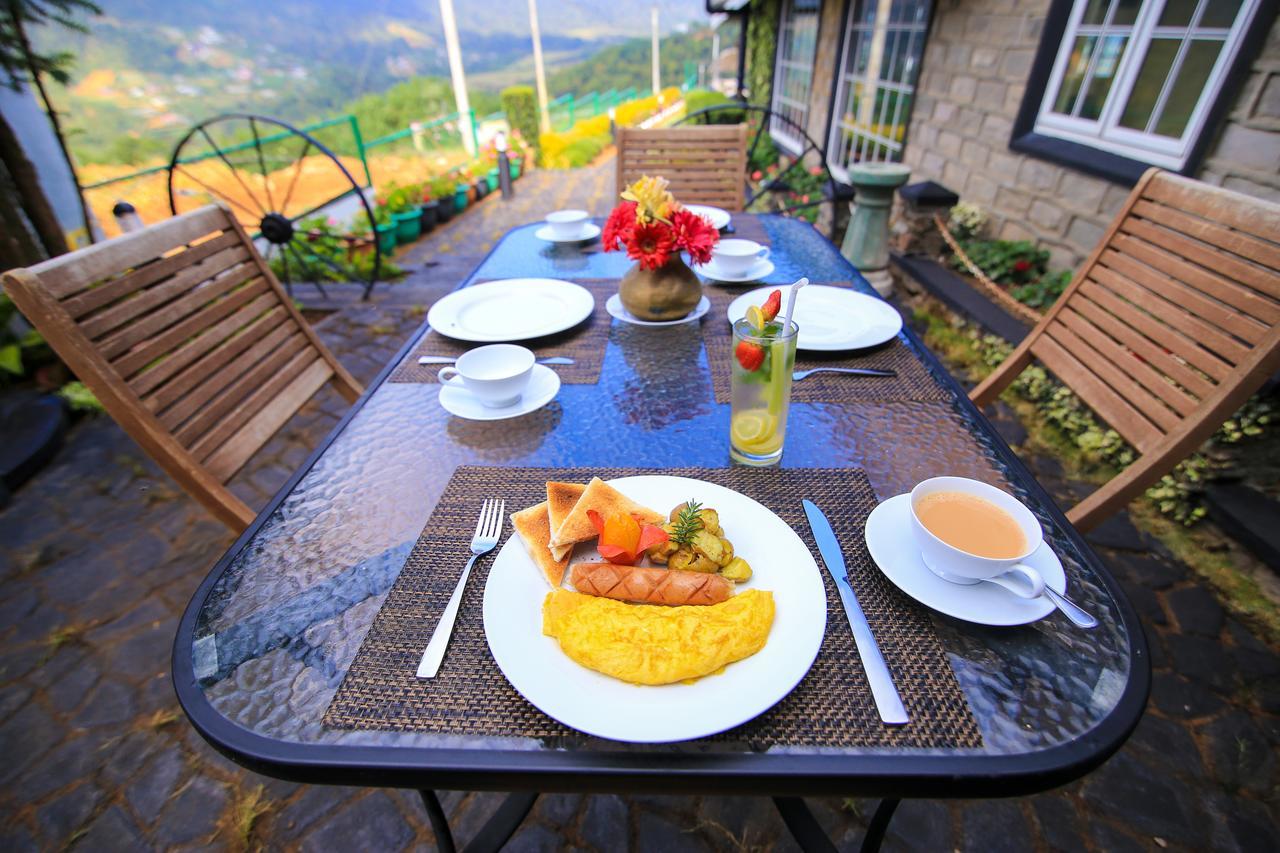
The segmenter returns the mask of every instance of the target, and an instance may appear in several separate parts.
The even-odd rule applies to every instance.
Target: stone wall
[[[913,180],[937,180],[990,213],[992,235],[1007,239],[1034,239],[1050,250],[1055,267],[1076,266],[1093,247],[1128,194],[1129,188],[1008,149],[1012,125],[1025,93],[1025,82],[1039,42],[1048,0],[939,0],[923,62],[918,94],[908,132],[904,161],[913,167]],[[1247,82],[1241,89],[1197,176],[1205,181],[1280,201],[1280,23],[1275,24]]]

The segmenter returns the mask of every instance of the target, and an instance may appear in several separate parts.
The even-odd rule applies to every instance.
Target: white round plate
[[[869,516],[865,526],[865,536],[870,555],[885,576],[906,594],[926,606],[958,619],[991,626],[1016,626],[1036,621],[1054,612],[1055,606],[1045,597],[1033,600],[1024,599],[995,584],[981,583],[970,585],[955,584],[939,578],[924,565],[915,542],[910,521],[910,493],[891,498],[878,505]],[[1061,562],[1046,542],[1025,563],[1041,573],[1049,587],[1060,593],[1066,592],[1066,578]]]
[[[801,538],[775,514],[757,502],[727,488],[687,478],[651,475],[614,479],[610,483],[629,497],[662,512],[691,497],[717,509],[728,538],[754,569],[753,578],[738,588],[773,591],[776,615],[766,645],[755,655],[729,665],[722,674],[704,677],[693,683],[658,686],[632,685],[578,665],[561,651],[558,641],[542,634],[542,605],[550,587],[513,532],[495,558],[486,583],[483,602],[483,618],[487,642],[500,669],[518,692],[548,716],[587,734],[619,741],[642,743],[673,742],[703,737],[735,727],[761,714],[790,693],[809,670],[821,645],[826,623],[826,597],[818,567]]]
[[[902,317],[890,304],[878,298],[862,294],[850,289],[818,285],[804,287],[798,296],[794,319],[799,326],[798,349],[815,351],[841,351],[872,347],[893,339],[902,329]],[[732,302],[726,312],[731,324],[744,317],[749,306],[761,304],[773,290],[782,290],[782,305],[787,305],[790,285],[775,287],[764,287],[745,293]]]
[[[612,317],[627,323],[643,326],[670,326],[688,323],[696,321],[708,313],[710,306],[710,300],[704,295],[691,313],[682,318],[669,321],[647,321],[639,319],[630,313],[621,302],[620,295],[615,293],[606,302],[606,310]]]
[[[745,274],[733,275],[721,271],[714,257],[707,263],[697,268],[697,272],[705,278],[719,282],[732,283],[752,283],[760,280],[773,273],[776,268],[775,264],[767,258],[758,260]]]
[[[529,382],[520,398],[516,403],[500,408],[485,407],[464,388],[445,385],[440,387],[439,402],[449,413],[468,420],[487,421],[507,419],[530,413],[546,405],[556,396],[561,384],[558,374],[548,366],[535,364]]]
[[[695,214],[703,217],[709,220],[714,228],[718,230],[722,230],[731,223],[731,214],[727,211],[717,207],[706,205],[690,204],[692,205],[684,205],[686,209]]]
[[[428,314],[429,326],[439,333],[458,340],[483,343],[517,341],[541,337],[569,329],[588,318],[595,309],[594,298],[588,290],[576,284],[555,279],[526,278],[498,280],[475,285],[452,292],[433,305]]]
[[[585,223],[579,235],[567,238],[555,236],[550,225],[546,225],[536,230],[534,235],[540,240],[556,243],[575,243],[593,240],[600,235],[602,231],[601,226],[591,223]]]

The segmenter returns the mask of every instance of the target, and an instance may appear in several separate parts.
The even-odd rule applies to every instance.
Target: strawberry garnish
[[[769,295],[761,307],[762,313],[765,321],[770,323],[780,312],[782,295],[780,290],[774,290]]]
[[[765,358],[765,350],[757,344],[744,340],[739,342],[735,348],[735,357],[744,370],[751,372],[758,370]]]

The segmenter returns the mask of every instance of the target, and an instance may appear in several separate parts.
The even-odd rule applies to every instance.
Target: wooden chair
[[[223,484],[328,380],[351,402],[363,391],[311,330],[234,217],[224,208],[211,205],[122,237],[3,275],[4,287],[16,305],[119,424],[188,492],[234,531],[242,530],[256,515]]]
[[[1128,503],[1197,448],[1280,367],[1280,206],[1151,168],[1142,176],[1101,242],[1057,302],[1004,363],[969,395],[979,407],[993,400],[1035,357],[1069,386],[1141,454],[1130,466],[1067,513],[1074,526],[1086,531]]]
[[[713,205],[731,211],[741,211],[744,206],[747,157],[747,124],[653,129],[617,127],[617,187],[618,193],[643,175],[662,176],[668,179],[671,191],[681,203]]]

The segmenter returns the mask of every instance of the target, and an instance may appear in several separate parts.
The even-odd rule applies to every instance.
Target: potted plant
[[[437,200],[437,224],[443,225],[451,219],[456,209],[455,188],[454,182],[446,177],[435,177],[430,184],[433,198]]]
[[[474,179],[473,184],[475,191],[475,196],[477,201],[482,200],[488,193],[488,182],[486,177],[478,177]]]
[[[696,275],[682,260],[681,251],[687,252],[694,265],[707,264],[720,235],[708,221],[682,207],[667,189],[666,178],[645,176],[624,190],[621,203],[613,209],[603,229],[602,242],[606,253],[625,246],[628,256],[638,262],[625,275],[620,284],[619,294],[624,307],[635,316],[643,320],[666,321],[685,317],[696,307],[702,295],[701,283]]]
[[[493,192],[498,190],[500,173],[499,169],[496,166],[489,169],[486,176],[487,186],[488,192]]]
[[[375,204],[374,212],[375,232],[377,242],[382,255],[389,257],[393,253],[397,245],[396,226],[392,220],[389,208],[384,200],[380,199]]]
[[[418,239],[421,234],[421,216],[416,199],[421,198],[421,189],[413,185],[402,187],[393,187],[389,192],[387,198],[387,206],[391,214],[391,219],[395,226],[396,239],[399,245],[406,245]]]
[[[421,222],[421,233],[429,233],[437,224],[440,205],[435,199],[431,183],[426,183],[422,189],[421,202],[419,206]]]

